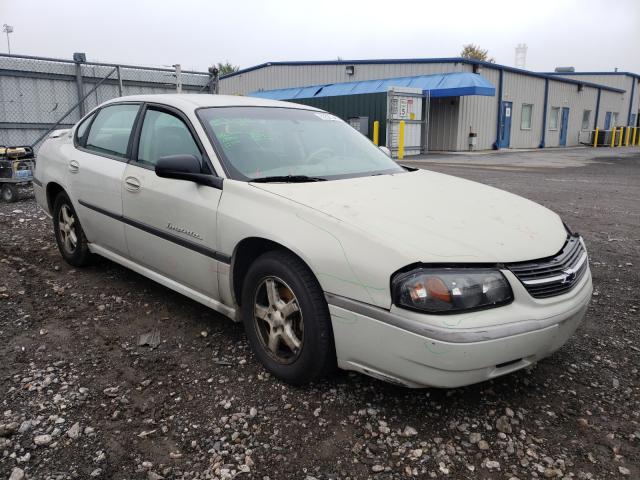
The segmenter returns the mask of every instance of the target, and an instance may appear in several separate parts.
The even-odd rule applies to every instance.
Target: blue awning
[[[335,96],[380,93],[388,91],[391,87],[409,87],[422,89],[423,93],[433,98],[465,96],[470,95],[495,96],[495,87],[481,75],[467,72],[456,72],[452,73],[390,78],[386,79],[349,82],[301,87],[252,92],[248,96],[277,100],[292,100],[296,99],[330,97]]]

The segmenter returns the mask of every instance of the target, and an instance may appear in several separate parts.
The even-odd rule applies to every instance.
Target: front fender
[[[325,291],[389,309],[391,303],[389,282],[390,274],[408,263],[404,256],[342,221],[273,193],[254,187],[249,183],[225,179],[223,194],[219,205],[217,217],[218,250],[230,256],[242,240],[252,237],[260,237],[282,245],[292,251],[306,262]]]

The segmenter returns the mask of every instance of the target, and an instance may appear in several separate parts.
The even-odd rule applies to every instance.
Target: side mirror
[[[187,154],[180,154],[166,156],[159,158],[155,167],[155,171],[156,175],[163,178],[167,178],[190,181],[194,182],[198,184],[210,186],[215,188],[222,189],[223,179],[209,174],[202,173],[201,164],[199,160],[193,155]]]
[[[391,158],[392,156],[390,149],[385,146],[379,146],[378,148],[386,155]]]

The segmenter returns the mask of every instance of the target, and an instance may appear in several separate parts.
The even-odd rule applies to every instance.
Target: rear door
[[[122,204],[121,185],[131,146],[132,131],[140,107],[139,103],[110,104],[102,108],[78,127],[73,145],[68,144],[67,165],[67,187],[87,237],[89,241],[124,256],[128,256],[122,220]]]
[[[179,111],[161,105],[147,105],[143,113],[137,131],[130,164],[126,166],[122,184],[123,207],[126,225],[125,233],[130,255],[134,261],[181,284],[213,298],[218,299],[218,287],[217,276],[219,256],[216,252],[216,213],[222,190],[189,181],[161,178],[155,174],[155,166],[159,158],[170,155],[187,154],[196,156],[201,162],[203,173],[214,173],[203,148],[188,119]]]

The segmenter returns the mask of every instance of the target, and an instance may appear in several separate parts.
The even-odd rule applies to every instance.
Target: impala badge
[[[167,228],[174,231],[184,234],[188,235],[197,239],[202,240],[202,237],[197,233],[182,227],[176,226],[170,222],[167,224]]]

